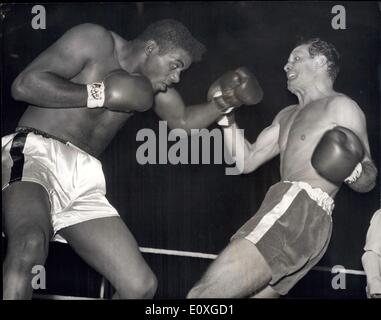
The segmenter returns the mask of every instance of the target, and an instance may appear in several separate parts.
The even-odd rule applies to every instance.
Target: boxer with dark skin
[[[3,299],[31,299],[33,290],[31,284],[33,266],[44,264],[48,253],[49,243],[53,235],[62,237],[86,262],[110,281],[116,291],[114,298],[153,298],[157,284],[156,277],[145,261],[132,234],[104,196],[105,190],[99,195],[99,180],[92,193],[83,195],[80,201],[66,190],[73,188],[75,194],[79,192],[82,175],[92,182],[95,168],[104,176],[96,159],[101,154],[118,131],[135,112],[146,111],[155,105],[155,111],[160,118],[168,122],[169,127],[188,130],[207,127],[223,114],[221,104],[212,99],[208,102],[187,107],[173,86],[180,81],[180,75],[195,61],[200,60],[204,48],[181,23],[173,20],[162,20],[150,26],[136,39],[129,41],[99,25],[91,24],[82,24],[71,29],[44,51],[21,72],[12,85],[12,94],[15,100],[26,102],[29,106],[22,116],[18,124],[21,130],[17,135],[3,138],[3,175],[2,188],[3,230],[8,240],[7,253],[3,266]],[[44,169],[55,163],[56,170],[72,167],[75,173],[64,173],[62,178],[50,174],[46,175],[54,185],[64,186],[58,182],[73,177],[62,189],[62,197],[53,197],[59,190],[49,186],[49,190],[36,180],[35,174],[46,177]],[[10,171],[17,169],[21,158],[25,163],[21,178],[9,180]],[[53,156],[42,164],[41,148],[54,143],[54,147],[45,152]],[[99,209],[94,203],[99,203],[105,211],[92,218],[86,217]],[[35,165],[43,172],[34,173],[29,169]],[[76,158],[69,164],[70,157],[66,153],[74,154]],[[33,146],[28,146],[36,139],[41,139]],[[71,222],[65,220],[69,210]],[[89,183],[85,182],[80,188],[87,188]],[[86,167],[86,161],[92,162],[91,167]],[[85,164],[81,169],[79,159]],[[81,215],[75,213],[80,207]]]
[[[367,133],[365,115],[355,101],[345,95],[334,90],[333,84],[338,72],[338,55],[336,49],[330,44],[319,39],[313,39],[298,46],[292,51],[284,68],[287,78],[288,89],[298,97],[298,104],[289,106],[280,111],[270,126],[264,129],[253,144],[246,140],[235,122],[233,112],[226,117],[225,122],[219,121],[224,130],[226,144],[235,158],[237,165],[242,164],[241,172],[249,173],[279,154],[281,182],[271,188],[258,212],[233,236],[230,243],[211,265],[201,279],[189,292],[188,298],[229,298],[247,297],[268,298],[286,294],[320,259],[328,245],[331,227],[330,215],[334,198],[343,182],[356,192],[367,192],[374,188],[376,182],[377,170],[371,158]],[[234,134],[241,138],[232,140]],[[279,201],[274,201],[275,196],[279,197]],[[289,192],[294,187],[295,193]]]

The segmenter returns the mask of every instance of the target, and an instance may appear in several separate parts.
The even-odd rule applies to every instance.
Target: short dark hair
[[[339,60],[340,56],[337,50],[334,45],[319,38],[313,38],[308,40],[300,42],[299,46],[304,44],[309,46],[309,53],[312,58],[318,55],[324,55],[327,59],[327,70],[329,76],[334,82],[340,70],[339,64]]]
[[[159,53],[162,54],[166,53],[176,48],[181,48],[190,54],[193,61],[200,61],[203,54],[206,50],[205,46],[191,35],[190,31],[181,23],[172,19],[163,19],[165,20],[160,20],[148,26],[143,33],[138,36],[137,38],[143,41],[153,40],[159,45]]]

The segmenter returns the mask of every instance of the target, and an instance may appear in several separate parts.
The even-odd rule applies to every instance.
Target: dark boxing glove
[[[87,108],[93,108],[104,107],[112,111],[120,112],[145,111],[151,107],[153,103],[153,88],[148,78],[138,74],[131,74],[123,70],[116,70],[107,75],[103,82],[91,84],[87,85],[88,93],[88,99]]]
[[[364,148],[362,143],[354,132],[346,128],[338,126],[324,133],[324,134],[314,150],[311,160],[311,164],[319,174],[319,175],[336,184],[344,182],[352,183],[361,175],[361,162],[364,157]]]
[[[244,105],[253,105],[259,103],[263,97],[263,91],[254,75],[245,67],[241,67],[233,71],[229,71],[214,82],[211,86],[208,92],[208,101],[215,100],[222,113],[228,113],[234,108]]]

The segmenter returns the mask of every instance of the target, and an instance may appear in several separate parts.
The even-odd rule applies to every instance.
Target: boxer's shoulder
[[[350,108],[354,108],[358,107],[357,103],[352,99],[348,96],[344,94],[336,94],[338,95],[334,95],[327,98],[327,106],[329,109],[346,108],[344,107]]]
[[[106,52],[110,52],[114,50],[114,39],[110,31],[100,25],[91,23],[84,23],[73,27],[70,29],[61,37],[60,42],[71,42],[78,43],[78,50],[91,50],[100,54]]]
[[[327,112],[332,115],[336,118],[346,117],[353,118],[364,118],[364,114],[359,105],[351,98],[346,95],[342,94],[338,94],[329,98],[327,104]]]
[[[105,37],[112,37],[111,32],[104,27],[100,25],[92,23],[83,23],[73,27],[66,32],[67,34],[69,33],[76,34],[80,36],[87,36],[92,35],[90,36]]]
[[[286,107],[279,111],[279,112],[276,116],[274,120],[274,122],[279,122],[286,119],[296,111],[298,106],[299,105],[295,104]]]

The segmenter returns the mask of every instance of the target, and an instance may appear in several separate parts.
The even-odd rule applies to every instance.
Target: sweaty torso
[[[313,152],[324,132],[336,126],[335,119],[328,110],[328,105],[331,100],[339,95],[337,95],[324,98],[314,101],[300,109],[297,105],[285,109],[279,121],[280,127],[279,141],[280,153],[280,163],[281,177],[283,181],[303,181],[308,183],[313,187],[318,187],[332,196],[336,194],[339,187],[331,183],[317,174],[311,164],[311,160]]]
[[[113,112],[103,108],[87,109],[89,108],[41,108],[33,106],[29,106],[21,118],[18,125],[35,128],[72,143],[93,156],[97,156],[104,150],[115,135],[132,113],[123,113]],[[116,51],[123,41],[116,35],[111,32],[114,42],[114,54],[105,56],[95,53],[91,62],[87,63],[79,73],[69,80],[75,83],[82,84],[86,84],[101,81],[108,74],[112,71],[121,68],[117,59]]]

